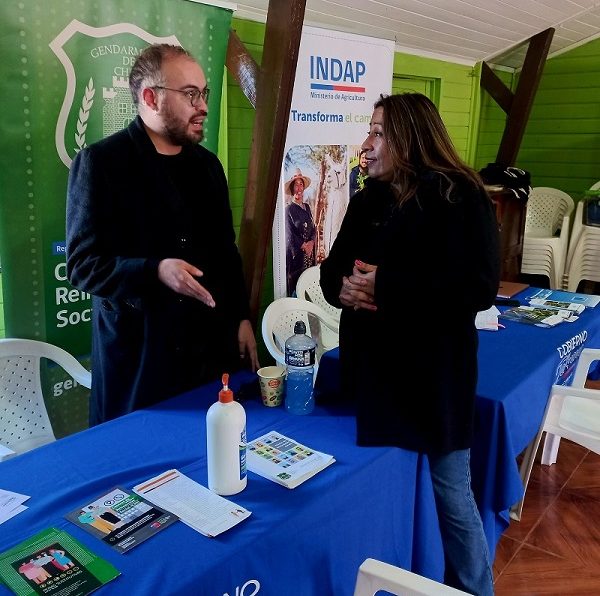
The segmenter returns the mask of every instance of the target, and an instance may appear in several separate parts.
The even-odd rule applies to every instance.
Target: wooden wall
[[[576,200],[595,182],[600,180],[600,38],[547,61],[518,156],[516,165],[531,172],[533,186],[548,186],[558,188],[568,193]],[[494,160],[504,126],[505,114],[485,92],[482,97],[481,117],[477,147],[476,168],[480,168]],[[495,71],[506,84],[514,88],[517,80],[512,81],[510,73]]]
[[[518,164],[532,173],[532,185],[537,186],[551,186],[566,191],[575,199],[579,198],[584,190],[600,179],[600,38],[547,61],[518,158]]]
[[[472,164],[477,140],[478,114],[479,79],[477,71],[471,67],[444,61],[400,53],[395,53],[393,91],[414,90],[427,94],[437,106],[453,141],[463,159]],[[410,77],[415,78],[415,84],[411,85]]]

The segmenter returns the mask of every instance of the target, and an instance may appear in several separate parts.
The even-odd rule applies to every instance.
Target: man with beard
[[[226,180],[217,157],[198,144],[202,139],[209,94],[203,69],[182,47],[159,44],[148,47],[140,54],[130,72],[129,85],[139,116],[125,129],[80,151],[71,166],[67,197],[67,274],[72,285],[92,295],[92,370],[93,382],[90,406],[90,424],[96,424],[158,402],[237,369],[245,361],[254,371],[258,366],[255,340],[250,321],[240,256],[236,246]]]

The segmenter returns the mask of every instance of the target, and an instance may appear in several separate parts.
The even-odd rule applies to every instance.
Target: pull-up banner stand
[[[274,297],[294,294],[296,280],[302,269],[321,262],[327,256],[339,229],[348,204],[352,187],[356,191],[360,145],[367,135],[374,103],[382,93],[391,93],[395,42],[304,26],[299,52],[279,194],[273,229],[274,269]],[[290,181],[300,174],[305,184],[302,207],[293,204]],[[308,238],[312,225],[314,229],[312,250],[301,247]]]
[[[128,88],[128,75],[137,55],[149,44],[162,42],[182,45],[194,55],[203,66],[211,92],[204,145],[216,152],[218,137],[218,119],[225,54],[234,4],[223,2],[200,3],[187,0],[103,0],[99,2],[78,2],[66,0],[24,0],[0,3],[0,44],[2,60],[0,83],[2,98],[0,152],[0,257],[2,272],[6,336],[48,341],[72,352],[89,368],[91,296],[72,287],[66,279],[65,256],[65,205],[67,180],[71,161],[80,149],[127,126],[136,114]],[[55,434],[61,436],[88,426],[87,390],[77,386],[61,369],[49,366],[45,371],[46,401]],[[117,188],[123,178],[138,175],[135,171],[106,172]]]

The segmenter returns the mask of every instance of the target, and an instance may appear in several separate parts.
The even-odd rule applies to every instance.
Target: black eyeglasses
[[[153,89],[159,89],[168,90],[176,92],[181,93],[187,96],[190,101],[191,107],[198,107],[200,104],[200,98],[207,104],[209,99],[210,89],[207,87],[202,90],[195,88],[182,90],[178,89],[170,88],[162,86],[154,86]]]

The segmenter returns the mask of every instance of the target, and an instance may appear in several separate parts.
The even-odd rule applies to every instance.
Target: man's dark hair
[[[138,106],[140,90],[144,87],[153,86],[159,86],[164,84],[162,72],[162,64],[165,59],[181,56],[185,56],[193,60],[194,59],[190,53],[180,46],[165,44],[155,44],[144,49],[137,58],[129,74],[129,85],[134,104]]]

